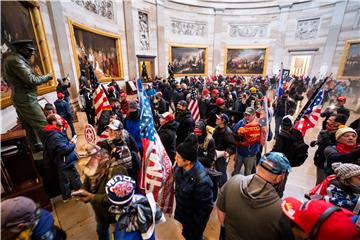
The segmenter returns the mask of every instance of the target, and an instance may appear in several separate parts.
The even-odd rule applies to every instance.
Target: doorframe
[[[154,81],[155,75],[155,60],[156,56],[146,55],[136,55],[137,59],[137,75],[139,79],[141,76],[141,72],[140,74],[139,70],[141,66],[140,65],[140,61],[150,61],[152,62],[151,66],[152,64],[152,70],[151,68],[152,75],[148,77],[151,77]]]
[[[313,64],[314,66],[314,61],[316,54],[319,50],[319,48],[314,48],[310,49],[289,49],[288,52],[288,64],[289,68],[291,64],[291,60],[293,56],[297,56],[306,55],[311,56],[311,57],[310,61],[307,75],[310,76],[312,72]]]

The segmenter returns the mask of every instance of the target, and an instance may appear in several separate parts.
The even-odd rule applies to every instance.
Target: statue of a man
[[[14,50],[4,61],[3,69],[4,79],[10,87],[12,91],[11,96],[12,101],[18,115],[25,129],[29,140],[32,146],[33,152],[41,151],[43,147],[40,140],[44,130],[43,129],[46,123],[46,119],[41,107],[38,102],[37,97],[37,86],[46,83],[52,79],[53,75],[52,73],[42,76],[37,76],[33,71],[31,65],[34,61],[35,48],[32,40],[19,40],[12,43]]]
[[[142,77],[144,80],[145,78],[147,82],[148,80],[148,75],[146,66],[145,61],[143,61],[142,66]]]

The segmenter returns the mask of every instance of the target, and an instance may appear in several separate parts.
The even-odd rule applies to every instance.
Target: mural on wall
[[[71,41],[72,39],[74,57],[78,74],[80,77],[80,70],[86,70],[86,62],[89,61],[93,66],[96,77],[101,81],[109,81],[113,79],[122,79],[123,77],[120,43],[120,38],[116,35],[100,31],[101,30],[92,29],[83,25],[69,21],[71,33]]]
[[[295,38],[299,40],[303,40],[315,38],[317,37],[318,27],[320,22],[320,18],[317,18],[313,19],[299,20],[297,23],[297,28],[295,34]]]
[[[191,75],[207,75],[207,64],[208,50],[207,46],[189,45],[169,45],[169,60],[173,67],[175,76]]]
[[[253,75],[265,75],[266,73],[268,49],[267,47],[233,47],[225,49],[225,74],[232,74]]]
[[[149,50],[150,46],[149,39],[149,29],[148,18],[148,14],[139,11],[138,13],[139,17],[139,32],[140,46],[141,50]]]
[[[94,13],[106,18],[113,20],[114,16],[113,9],[113,1],[111,0],[70,0],[73,2],[79,6],[80,6]]]
[[[342,78],[359,79],[360,79],[360,39],[356,39],[358,40],[350,40],[346,42],[342,58],[340,64],[338,73],[338,77]]]
[[[32,39],[36,49],[36,53],[34,56],[34,60],[32,64],[32,69],[36,75],[43,75],[53,71],[50,57],[47,45],[47,41],[44,37],[43,41],[45,42],[41,48],[39,44],[39,36],[44,36],[44,31],[42,22],[40,16],[40,12],[37,4],[25,1],[24,2],[12,1],[1,1],[1,62],[11,53],[11,42],[24,39]],[[1,75],[1,109],[11,104],[10,95],[11,97],[11,90]],[[43,94],[55,90],[55,82],[53,80],[48,83],[38,87],[38,94]],[[38,22],[39,24],[35,29],[33,22]]]

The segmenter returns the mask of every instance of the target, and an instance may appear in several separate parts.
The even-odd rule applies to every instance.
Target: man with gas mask
[[[35,48],[32,40],[19,40],[12,43],[14,50],[3,62],[3,67],[4,79],[10,87],[12,91],[11,97],[13,104],[26,132],[32,147],[33,152],[40,152],[43,148],[40,139],[44,132],[43,129],[46,123],[46,118],[38,102],[36,90],[38,86],[48,82],[53,78],[53,74],[51,73],[41,76],[37,76],[32,69],[31,64],[33,64],[35,57]]]
[[[99,143],[99,145],[109,151],[111,158],[112,165],[120,165],[124,167],[133,179],[138,179],[138,174],[140,167],[140,156],[138,148],[136,142],[132,136],[125,130],[122,123],[118,120],[114,120],[106,127],[109,131],[109,135],[108,139],[104,140],[105,141]]]
[[[85,179],[82,187],[79,191],[72,192],[72,196],[86,203],[90,202],[95,213],[97,228],[98,239],[103,240],[109,240],[109,225],[116,222],[114,216],[108,210],[112,204],[107,199],[105,188],[108,181],[115,175],[128,175],[126,170],[121,164],[115,164],[110,157],[109,152],[105,149],[103,149],[96,145],[86,145],[85,148],[86,153],[85,156],[89,158],[83,169],[85,175]]]

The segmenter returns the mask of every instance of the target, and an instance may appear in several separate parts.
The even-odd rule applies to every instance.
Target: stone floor
[[[90,204],[85,204],[74,199],[64,204],[61,199],[53,199],[53,203],[54,209],[53,213],[56,223],[62,227],[67,232],[69,240],[77,240],[84,239],[88,240],[97,239],[96,230],[96,225],[93,211]],[[309,156],[305,163],[301,166],[293,169],[288,178],[285,192],[285,196],[294,196],[301,199],[308,190],[314,186],[315,182],[315,168],[312,161],[315,149],[310,147],[309,152]],[[180,224],[170,216],[166,216],[167,221],[164,223],[156,226],[156,235],[158,240],[170,240],[182,239],[181,230],[181,224]],[[212,212],[204,234],[205,239],[213,240],[218,239],[219,233],[219,225],[217,219],[215,210]],[[79,122],[75,124],[78,136],[78,147],[85,143],[82,124],[87,121],[84,113],[78,113]],[[309,130],[306,135],[305,140],[308,144],[311,140],[315,140],[320,129],[320,125],[321,121],[319,121],[315,128]],[[359,115],[352,113],[348,123],[348,124],[355,120]],[[233,162],[229,163],[228,172],[230,172],[233,167]],[[272,142],[268,144],[268,149],[271,149]]]

